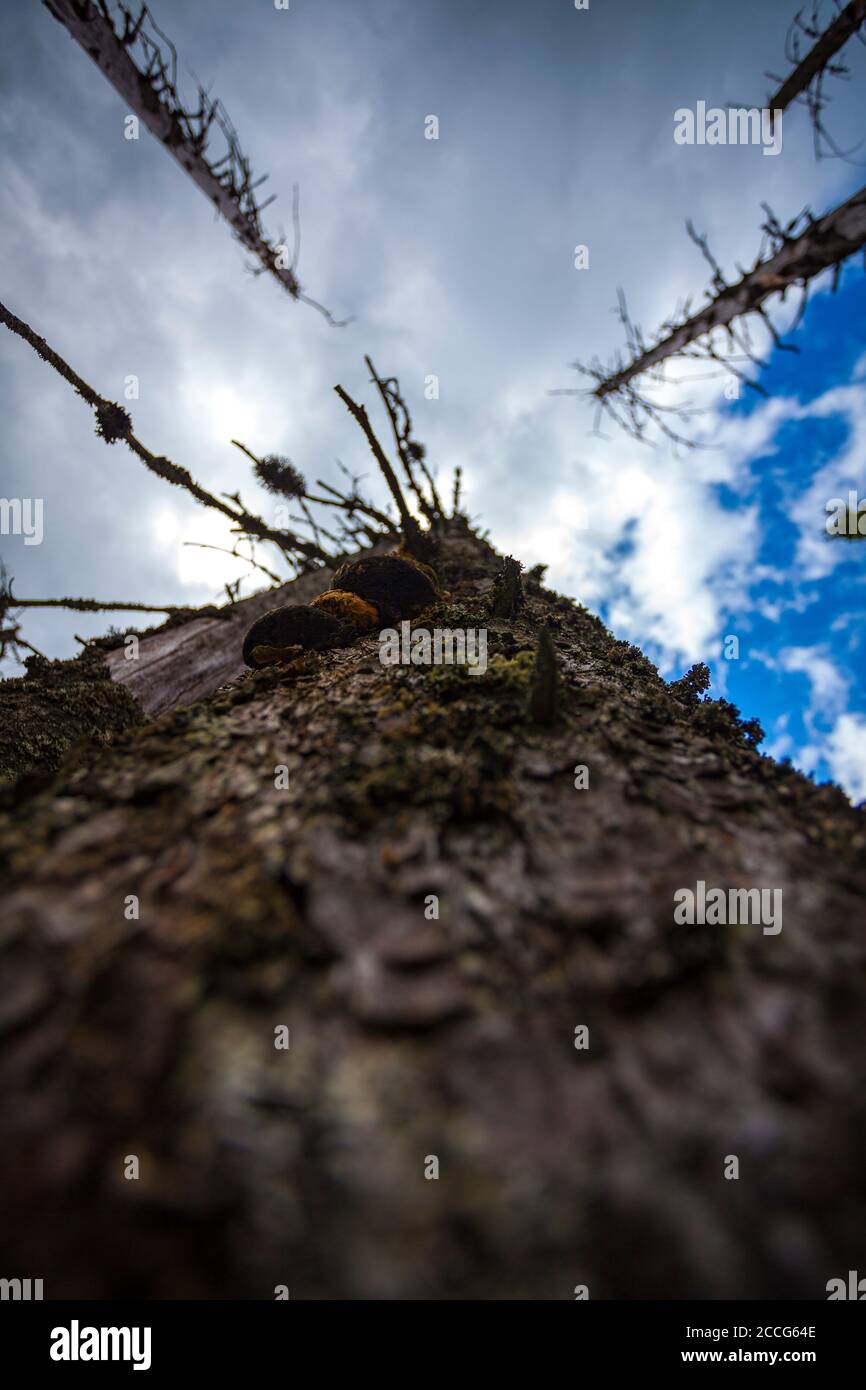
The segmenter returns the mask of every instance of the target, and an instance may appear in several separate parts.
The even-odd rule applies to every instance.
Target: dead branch
[[[618,313],[626,334],[627,355],[619,353],[612,364],[574,362],[575,368],[596,383],[587,393],[598,403],[599,411],[607,414],[636,438],[643,439],[650,421],[678,443],[692,443],[666,424],[666,418],[690,419],[696,413],[687,406],[663,405],[634,385],[639,377],[652,372],[655,385],[667,384],[657,369],[668,359],[697,359],[709,361],[754,389],[763,389],[738,366],[747,361],[761,367],[766,363],[756,351],[750,335],[749,316],[757,314],[777,348],[796,350],[780,336],[765,307],[775,295],[784,300],[788,291],[797,288],[804,295],[795,324],[800,323],[810,282],[827,269],[835,269],[837,282],[843,262],[866,245],[866,187],[817,221],[807,212],[783,225],[766,205],[762,245],[754,265],[733,284],[727,283],[704,238],[689,225],[689,232],[708,261],[713,272],[705,307],[693,314],[688,301],[659,330],[653,342],[648,344],[629,313],[621,290]]]
[[[296,247],[289,262],[286,248],[265,236],[260,214],[272,199],[260,204],[255,193],[267,176],[255,177],[225,108],[198,84],[196,108],[185,107],[177,88],[177,57],[172,44],[159,29],[144,3],[135,15],[122,3],[112,12],[105,0],[42,0],[51,15],[62,24],[141,121],[195,183],[230,226],[236,239],[257,259],[257,273],[270,273],[292,297],[317,309],[332,326],[342,327],[351,320],[336,321],[324,306],[303,293],[296,272],[300,246],[300,229],[297,188],[292,192]],[[218,157],[208,157],[206,149],[215,130],[220,132],[225,145]]]
[[[185,541],[183,545],[192,548],[201,548],[216,551],[238,559],[263,572],[276,583],[284,583],[283,579],[253,557],[241,554],[236,548],[226,548],[207,543],[201,543]]]
[[[848,77],[849,71],[842,63],[832,61],[852,36],[858,33],[866,21],[866,0],[850,0],[822,32],[820,21],[822,0],[812,0],[811,15],[807,19],[802,11],[798,12],[790,27],[786,43],[786,56],[793,69],[769,98],[767,104],[774,113],[784,111],[795,101],[803,102],[808,108],[814,131],[816,157],[822,158],[822,140],[834,154],[848,158],[837,147],[827,131],[823,118],[824,110],[829,100],[823,85],[828,77]],[[814,43],[805,54],[800,53],[803,37]]]
[[[152,473],[190,493],[200,504],[218,510],[249,533],[275,543],[284,554],[295,551],[307,557],[329,563],[333,557],[316,545],[288,531],[278,531],[271,528],[260,518],[242,508],[236,510],[198,484],[189,472],[163,456],[155,456],[134,436],[131,417],[124,408],[103,398],[90,386],[38,335],[0,302],[0,322],[27,342],[39,356],[56,370],[96,412],[97,432],[109,445],[121,438]]]
[[[153,605],[135,602],[98,600],[87,598],[56,598],[52,599],[24,598],[10,595],[10,608],[62,608],[79,612],[134,611],[175,615],[200,611],[187,605]],[[216,617],[218,611],[208,606],[204,611],[208,617]]]
[[[433,479],[426,465],[424,446],[412,438],[412,423],[408,407],[399,389],[399,383],[396,377],[385,379],[379,377],[369,356],[365,355],[364,361],[379,391],[390,420],[398,455],[402,462],[407,481],[415,494],[420,509],[429,522],[443,514]],[[430,500],[426,498],[413,472],[415,464],[421,469],[430,490]]]
[[[5,566],[0,559],[0,662],[4,661],[11,652],[14,659],[19,660],[18,649],[23,649],[43,659],[47,659],[36,647],[22,637],[18,615],[13,609],[17,607],[17,601],[12,598],[12,581],[8,576]]]
[[[788,39],[788,57],[797,64],[794,69],[767,101],[767,106],[774,111],[783,111],[799,96],[807,90],[815,78],[827,69],[835,55],[866,20],[866,0],[851,0],[822,34],[816,27],[818,4],[813,5],[813,23],[803,20],[802,11],[795,17]],[[798,32],[817,39],[817,43],[800,59],[798,53]]]
[[[419,529],[417,523],[409,511],[396,476],[371,426],[365,407],[358,405],[339,384],[334,389],[364,433],[396,504],[401,521],[403,535],[407,545],[411,551]]]
[[[321,522],[317,522],[305,504],[309,503],[344,510],[350,518],[359,511],[378,521],[386,533],[393,534],[396,529],[391,519],[359,495],[357,488],[359,479],[352,478],[352,492],[348,498],[320,480],[318,485],[333,493],[333,498],[323,498],[309,492],[303,477],[290,462],[275,455],[260,458],[243,443],[234,439],[230,442],[251,460],[259,482],[272,491],[297,501],[304,514],[302,518],[290,518],[310,527],[315,541],[319,544],[318,532],[333,540],[333,534],[327,531]],[[364,531],[376,540],[381,539],[381,533],[364,526]],[[270,472],[266,472],[265,465],[270,465]]]
[[[57,608],[81,612],[107,612],[116,611],[166,614],[171,618],[195,615],[212,618],[222,618],[222,611],[210,605],[202,608],[192,608],[187,605],[159,605],[121,600],[100,600],[89,598],[20,598],[13,593],[13,582],[0,561],[0,661],[5,660],[10,651],[18,659],[18,648],[26,650],[37,656],[47,659],[35,646],[21,636],[19,617],[22,609]]]
[[[355,495],[345,496],[322,480],[316,480],[319,486],[334,493],[334,498],[323,498],[306,492],[305,497],[307,501],[323,506],[335,507],[344,510],[350,515],[358,511],[370,516],[388,531],[393,533],[396,529],[392,520],[385,514],[367,502]]]

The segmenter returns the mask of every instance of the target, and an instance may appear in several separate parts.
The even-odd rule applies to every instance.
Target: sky
[[[819,216],[863,185],[866,145],[851,159],[816,159],[806,111],[785,113],[781,153],[766,156],[760,145],[681,145],[674,140],[676,109],[762,104],[784,63],[791,0],[592,0],[580,11],[571,0],[293,0],[282,10],[270,0],[154,0],[151,11],[178,51],[181,92],[192,99],[197,78],[223,102],[272,203],[263,219],[272,236],[291,236],[292,184],[300,185],[302,237],[299,271],[304,290],[353,323],[339,330],[249,269],[250,260],[189,179],[148,132],[124,139],[125,103],[38,0],[3,6],[0,18],[0,297],[105,397],[123,401],[126,378],[137,377],[139,398],[128,403],[139,440],[190,470],[211,492],[234,491],[270,521],[275,508],[229,440],[288,456],[308,479],[340,484],[339,459],[384,501],[365,442],[332,390],[336,382],[367,404],[385,436],[362,356],[399,380],[444,494],[461,466],[466,507],[500,550],[548,567],[546,582],[597,611],[617,636],[641,646],[669,680],[705,660],[713,687],[766,729],[765,751],[866,798],[866,669],[863,628],[866,547],[826,538],[826,502],[853,489],[866,498],[866,292],[862,259],[848,266],[834,295],[828,277],[816,283],[792,352],[775,350],[758,329],[765,397],[749,390],[730,400],[720,379],[671,383],[660,399],[700,404],[693,450],[639,443],[607,423],[599,438],[590,401],[554,393],[584,384],[570,364],[616,353],[623,333],[612,310],[621,285],[635,319],[650,333],[688,296],[700,303],[709,270],[684,228],[690,218],[731,278],[759,253],[764,202],[786,221],[808,207]],[[42,544],[3,534],[0,553],[21,597],[78,596],[168,604],[210,603],[242,575],[246,594],[260,584],[238,559],[183,544],[232,545],[228,522],[150,474],[122,443],[109,448],[94,435],[91,411],[26,345],[3,329],[0,339],[1,494],[44,501]],[[66,656],[125,615],[30,610],[24,635],[48,656]],[[844,150],[866,137],[866,49],[855,41],[845,51],[851,78],[833,83],[829,127]],[[587,247],[588,267],[576,269],[575,246]]]

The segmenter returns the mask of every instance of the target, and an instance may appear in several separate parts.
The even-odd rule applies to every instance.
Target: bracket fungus
[[[327,591],[312,601],[311,607],[323,610],[341,622],[356,626],[362,631],[375,626],[379,621],[380,615],[376,606],[352,592],[336,588]]]
[[[247,632],[243,648],[243,658],[248,667],[257,668],[290,660],[302,651],[319,650],[337,644],[378,626],[392,625],[401,618],[413,616],[434,601],[439,591],[435,573],[431,568],[403,555],[388,554],[349,561],[339,567],[333,577],[332,586],[309,605],[293,605],[271,610],[258,619]]]
[[[339,635],[341,626],[338,620],[322,609],[304,605],[291,605],[270,610],[255,621],[247,632],[243,647],[243,659],[248,666],[255,668],[290,659],[301,650],[321,649]]]
[[[336,571],[334,577],[334,587],[348,591],[376,604],[383,622],[395,615],[399,617],[412,616],[435,600],[438,590],[433,569],[405,555],[370,556],[347,562]]]

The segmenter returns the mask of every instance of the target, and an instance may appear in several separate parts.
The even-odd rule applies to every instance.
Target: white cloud
[[[848,690],[848,681],[821,646],[785,648],[779,655],[779,664],[784,671],[804,673],[810,683],[810,713],[830,717],[844,705]]]
[[[850,557],[850,548],[843,542],[833,542],[826,533],[827,505],[834,498],[846,498],[849,490],[853,488],[861,499],[866,493],[866,385],[854,384],[832,389],[797,409],[796,418],[803,420],[840,417],[847,426],[846,438],[839,451],[816,471],[808,485],[791,503],[790,516],[800,529],[795,561],[804,578],[813,579],[827,576],[837,564]]]
[[[793,748],[793,739],[788,728],[791,715],[787,712],[777,717],[773,723],[769,738],[762,744],[761,751],[766,755],[778,760],[791,755]]]
[[[780,598],[773,600],[762,597],[758,598],[755,604],[756,611],[763,617],[773,623],[778,623],[785,613],[790,612],[801,614],[820,598],[816,591],[803,591],[795,592],[791,598]],[[782,571],[773,576],[778,584],[782,582],[787,578]]]
[[[661,650],[663,666],[706,658],[719,635],[723,610],[737,607],[744,597],[750,561],[758,548],[756,514],[751,508],[732,513],[720,507],[709,489],[688,477],[686,471],[671,465],[648,481],[647,495],[634,532],[634,548],[619,568],[617,579],[624,592],[612,603],[611,614],[616,631],[636,641],[647,638]]]
[[[838,718],[824,748],[824,754],[834,780],[842,785],[855,803],[866,798],[866,715],[847,711]]]
[[[845,708],[849,689],[849,680],[832,661],[823,646],[783,649],[776,663],[769,657],[761,657],[770,668],[806,675],[810,684],[810,700],[804,719],[810,740],[794,754],[787,730],[788,716],[774,726],[774,741],[763,750],[777,757],[790,753],[799,767],[808,772],[817,770],[822,762],[829,768],[831,777],[843,787],[855,803],[866,796],[866,715]],[[829,734],[818,726],[832,721]]]

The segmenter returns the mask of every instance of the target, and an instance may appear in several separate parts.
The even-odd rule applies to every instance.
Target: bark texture
[[[254,595],[222,609],[218,618],[204,617],[165,625],[140,641],[138,660],[127,660],[122,644],[107,651],[105,658],[112,680],[127,688],[145,714],[153,716],[194,702],[244,673],[242,649],[244,636],[254,620],[271,608],[286,604],[305,604],[327,588],[330,570],[318,569],[286,584]]]
[[[87,650],[74,660],[52,663],[37,655],[27,659],[25,676],[0,681],[0,785],[13,783],[24,776],[36,777],[57,771],[72,748],[86,736],[93,756],[93,741],[109,744],[115,735],[139,722],[143,716],[134,698],[126,689],[114,683],[99,651]]]
[[[27,676],[0,681],[0,787],[24,776],[37,780],[82,756],[90,743],[89,756],[94,756],[94,745],[109,745],[118,734],[148,717],[191,704],[243,673],[242,644],[249,625],[269,608],[283,604],[308,602],[327,587],[329,571],[324,568],[202,616],[179,614],[148,633],[130,632],[139,639],[136,659],[129,659],[123,633],[92,642],[76,659],[48,662],[38,656],[27,659]]]
[[[697,677],[668,687],[638,650],[612,638],[592,614],[531,582],[513,618],[490,616],[498,556],[459,524],[444,538],[438,568],[446,594],[415,626],[487,627],[489,671],[381,665],[375,637],[248,676],[130,731],[40,788],[7,792],[2,824],[0,1217],[4,1276],[43,1277],[46,1297],[269,1297],[284,1283],[294,1298],[565,1298],[585,1284],[591,1297],[825,1297],[826,1281],[862,1264],[866,1227],[864,817],[843,796],[761,756],[730,705],[701,702]],[[675,926],[672,894],[701,880],[714,887],[782,887],[785,924],[776,937],[755,926]],[[529,713],[537,634],[545,624],[559,666],[555,707],[541,723]],[[589,767],[590,789],[575,790],[575,765]],[[138,921],[123,915],[129,894],[141,900]],[[739,1157],[739,1180],[723,1177],[728,1155]],[[139,1157],[140,1178],[124,1179],[127,1156]],[[439,920],[424,916],[428,895],[439,896]],[[289,1050],[274,1047],[278,1026],[290,1028]],[[589,1027],[589,1049],[574,1048],[578,1026]]]

